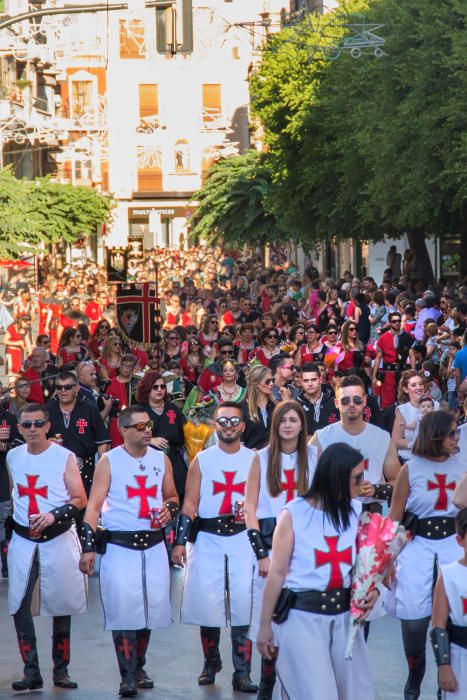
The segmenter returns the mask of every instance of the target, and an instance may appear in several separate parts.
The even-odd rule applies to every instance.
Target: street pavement
[[[36,617],[36,629],[44,686],[42,691],[26,694],[39,699],[102,700],[117,699],[119,677],[110,632],[103,632],[98,582],[95,577],[90,582],[90,606],[88,614],[73,618],[72,630],[70,676],[80,683],[77,691],[66,691],[52,687],[50,649],[51,619]],[[232,665],[230,655],[228,630],[222,630],[221,650],[224,667],[217,677],[215,686],[202,688],[197,685],[196,679],[202,667],[202,658],[198,629],[176,623],[170,628],[153,632],[148,653],[147,670],[155,682],[155,689],[139,692],[140,700],[237,700],[257,697],[233,692],[231,686]],[[370,635],[370,653],[378,700],[402,700],[406,672],[398,622],[386,617],[372,624]],[[21,676],[21,663],[12,621],[7,614],[7,581],[0,578],[0,700],[26,696],[11,691],[11,682]],[[436,700],[436,674],[431,648],[428,648],[428,666],[421,700]],[[184,572],[178,569],[172,569],[173,618],[177,620]],[[259,680],[259,658],[254,652],[252,678]],[[369,700],[364,697],[351,700]],[[300,700],[307,700],[305,693]],[[280,697],[276,691],[275,700]]]

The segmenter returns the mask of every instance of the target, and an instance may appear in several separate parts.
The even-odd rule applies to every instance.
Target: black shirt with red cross
[[[62,445],[71,451],[78,457],[83,459],[93,457],[96,453],[98,445],[111,443],[107,429],[96,405],[85,399],[78,398],[70,415],[68,427],[65,426],[64,418],[58,400],[54,398],[46,404],[50,417],[51,427],[48,437],[54,437],[60,433],[62,440]]]

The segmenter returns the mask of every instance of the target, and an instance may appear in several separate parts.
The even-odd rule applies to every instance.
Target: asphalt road
[[[52,687],[50,650],[51,620],[46,618],[36,618],[36,628],[44,689],[27,695],[45,700],[65,698],[72,700],[117,700],[119,676],[110,633],[103,632],[97,579],[90,580],[90,608],[88,614],[74,618],[72,628],[70,675],[80,683],[77,691],[64,691]],[[256,697],[233,692],[231,686],[231,665],[228,630],[222,632],[222,653],[224,668],[218,676],[216,686],[201,689],[195,681],[202,667],[202,659],[198,629],[176,623],[170,628],[153,632],[148,654],[147,671],[155,681],[155,689],[141,692],[138,696],[144,700],[237,700]],[[406,672],[398,622],[386,617],[372,624],[370,636],[370,652],[377,691],[377,700],[402,700]],[[11,691],[11,682],[21,676],[22,667],[12,621],[7,614],[7,581],[0,578],[0,700],[26,696]],[[435,667],[430,647],[428,651],[428,667],[421,700],[436,700]],[[173,581],[173,617],[177,620],[183,572],[175,569],[172,573]],[[252,678],[259,681],[259,657],[254,653]],[[368,700],[362,697],[354,700]]]

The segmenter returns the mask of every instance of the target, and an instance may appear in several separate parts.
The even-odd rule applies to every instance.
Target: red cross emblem
[[[21,656],[22,659],[25,664],[27,660],[26,657],[26,652],[32,651],[29,643],[26,644],[23,640],[19,640],[19,648]]]
[[[176,418],[176,414],[174,410],[171,409],[166,412],[167,417],[169,420],[170,425],[174,425],[175,423]]]
[[[367,471],[369,470],[369,459],[365,459],[364,462],[364,470]]]
[[[285,482],[281,482],[281,491],[286,491],[286,503],[287,503],[294,498],[297,487],[297,484],[295,480],[295,469],[290,469],[288,470],[284,470]]]
[[[213,495],[216,495],[224,491],[225,493],[219,512],[219,515],[228,515],[232,514],[232,494],[235,492],[244,495],[245,491],[245,481],[235,484],[234,479],[237,472],[235,471],[230,472],[228,471],[223,471],[225,479],[225,484],[217,481],[213,481]]]
[[[153,498],[157,498],[157,484],[147,488],[146,484],[148,477],[147,475],[135,475],[135,479],[138,485],[138,489],[127,484],[127,499],[139,498],[140,502],[138,518],[145,519],[150,519],[150,514],[149,497]]]
[[[36,488],[36,485],[40,475],[26,475],[27,482],[27,486],[17,484],[18,493],[20,498],[27,496],[29,497],[28,516],[34,515],[40,513],[37,501],[37,496],[41,496],[43,498],[47,498],[48,490],[47,486]]]
[[[202,635],[201,640],[203,651],[205,658],[209,658],[210,654],[210,650],[215,648],[216,644],[214,640],[211,640],[207,637]]]
[[[239,646],[238,648],[238,652],[240,653],[244,653],[244,657],[246,662],[248,662],[251,660],[252,652],[252,644],[251,640],[247,639],[245,643],[245,646]]]
[[[88,425],[87,421],[81,418],[77,421],[76,422],[76,426],[78,429],[78,433],[81,435],[83,435],[85,431],[84,429],[88,426]]]
[[[68,638],[64,638],[57,646],[57,650],[61,652],[62,652],[62,657],[63,661],[69,661],[70,657],[70,641]]]
[[[448,506],[448,490],[454,491],[456,487],[456,483],[454,482],[447,483],[447,474],[434,474],[436,482],[428,481],[427,486],[428,491],[435,490],[439,490],[438,498],[434,507],[434,510],[446,511]]]
[[[463,597],[461,597],[461,601],[462,605],[463,613],[464,616],[467,615],[467,598]]]
[[[123,638],[122,643],[118,648],[118,652],[119,651],[123,652],[125,658],[128,662],[131,658],[132,653],[133,649],[133,646],[128,639],[129,638]]]
[[[315,564],[316,568],[329,564],[331,567],[330,578],[327,586],[327,590],[343,588],[343,578],[340,566],[344,564],[352,567],[352,546],[340,551],[337,549],[340,536],[325,536],[324,538],[329,549],[327,552],[315,550]]]

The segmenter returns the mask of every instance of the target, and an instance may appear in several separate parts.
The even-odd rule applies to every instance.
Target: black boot
[[[426,661],[425,649],[406,656],[407,663],[409,668],[409,672],[404,691],[404,700],[418,700],[421,693],[421,684],[425,675]]]
[[[275,667],[276,663],[275,659],[270,660],[262,658],[261,661],[261,677],[257,700],[272,700],[276,677],[276,672]]]
[[[70,642],[71,620],[71,616],[59,616],[53,618],[52,656],[54,668],[53,669],[53,681],[55,686],[67,689],[74,689],[78,688],[78,684],[70,679],[68,675],[68,667],[70,660]]]
[[[112,633],[119,668],[122,681],[120,685],[119,694],[122,697],[135,697],[137,694],[137,650],[136,635],[135,631],[115,630]]]
[[[7,560],[8,544],[7,540],[2,540],[0,543],[1,567],[1,574],[3,578],[8,578],[8,567]]]
[[[201,640],[204,656],[204,667],[198,679],[198,685],[211,685],[215,683],[215,676],[222,668],[222,663],[219,652],[220,628],[212,627],[200,627]]]
[[[24,664],[23,679],[12,683],[12,689],[16,691],[22,691],[39,689],[43,687],[43,680],[40,674],[35,635],[21,634],[18,637],[18,643],[21,656]]]
[[[141,689],[150,689],[154,688],[154,683],[150,677],[149,677],[144,669],[146,661],[146,654],[151,634],[151,630],[147,629],[141,629],[136,631],[137,649],[137,686]]]
[[[249,626],[233,626],[231,629],[232,653],[233,666],[235,670],[232,681],[233,689],[245,693],[254,693],[258,692],[258,686],[252,682],[250,676],[252,648],[252,642],[247,637]]]

